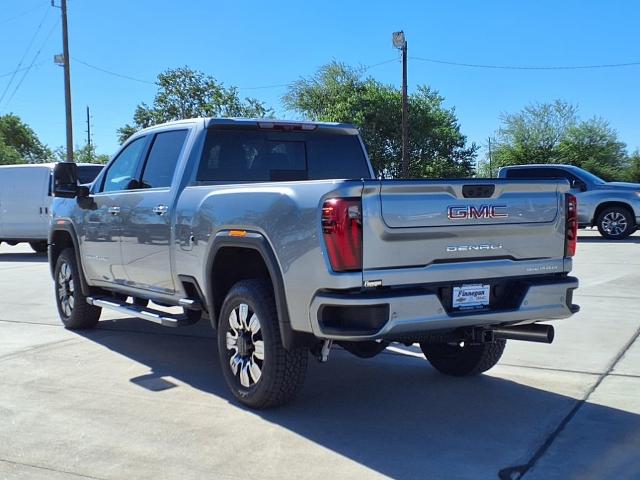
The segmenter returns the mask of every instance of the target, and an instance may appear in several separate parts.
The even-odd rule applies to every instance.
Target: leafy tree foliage
[[[262,118],[272,116],[273,112],[260,101],[253,98],[241,99],[235,87],[225,87],[213,77],[205,73],[185,67],[169,69],[158,75],[158,90],[151,106],[143,103],[137,106],[133,118],[133,124],[128,124],[118,130],[119,139],[121,143],[138,130],[157,124],[170,121],[189,118],[214,116],[221,117],[245,117]]]
[[[78,163],[89,163],[106,164],[110,158],[107,154],[98,154],[96,151],[96,147],[94,144],[90,145],[86,144],[81,147],[76,146],[74,153],[74,161]],[[61,146],[54,151],[54,156],[56,161],[65,162],[66,160],[66,149]]]
[[[620,178],[624,176],[628,161],[625,144],[618,139],[616,131],[602,118],[594,118],[584,121],[580,120],[577,113],[577,107],[561,100],[557,100],[552,103],[529,105],[518,113],[501,115],[502,124],[495,137],[492,159],[492,174],[496,173],[499,167],[508,165],[542,163],[560,163],[578,166],[594,173],[605,179]],[[486,163],[481,168],[482,173],[487,173]]]
[[[12,114],[0,116],[0,164],[33,163],[40,163],[51,161],[52,153],[46,146],[41,143],[34,131],[17,116]]]
[[[386,177],[400,178],[402,169],[401,100],[401,91],[393,86],[383,84],[370,77],[363,78],[361,70],[337,62],[333,62],[321,67],[313,77],[299,79],[289,89],[283,100],[287,108],[313,120],[352,123],[359,127],[375,169]],[[477,148],[474,144],[467,146],[453,109],[447,109],[443,107],[444,98],[426,86],[420,86],[409,98],[410,142],[410,176],[415,177],[459,177],[472,175]]]
[[[640,151],[637,150],[629,157],[624,179],[629,182],[640,183]]]

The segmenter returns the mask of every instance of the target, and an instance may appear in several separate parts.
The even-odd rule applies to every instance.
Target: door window
[[[163,132],[156,135],[149,153],[144,169],[142,177],[142,188],[147,188],[168,187],[171,185],[176,166],[188,132],[188,130],[177,130],[173,131]]]
[[[146,137],[140,137],[129,144],[122,150],[110,166],[105,176],[102,191],[106,192],[121,191],[139,187],[138,186],[136,179],[140,159],[146,144]]]

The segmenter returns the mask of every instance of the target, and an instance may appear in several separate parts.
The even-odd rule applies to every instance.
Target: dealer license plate
[[[469,285],[462,285],[457,287],[453,287],[452,306],[455,309],[480,308],[489,305],[490,293],[490,285],[474,284]]]

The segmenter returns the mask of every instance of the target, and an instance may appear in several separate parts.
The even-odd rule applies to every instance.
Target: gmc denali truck
[[[566,179],[570,185],[570,192],[578,198],[578,219],[579,227],[596,226],[603,237],[614,240],[622,240],[635,232],[640,226],[640,184],[620,182],[606,182],[595,175],[581,168],[569,165],[550,164],[520,165],[500,168],[498,176],[502,178],[512,179],[535,178],[555,178]]]
[[[552,342],[553,327],[535,322],[569,317],[580,308],[571,301],[579,280],[569,275],[576,246],[577,206],[566,180],[376,180],[357,129],[347,124],[228,119],[196,119],[169,123],[140,131],[131,137],[90,186],[78,185],[75,163],[59,163],[55,176],[55,200],[49,243],[49,257],[60,319],[68,329],[95,328],[103,308],[171,327],[186,326],[206,317],[217,331],[218,354],[226,382],[238,401],[255,408],[273,407],[289,400],[302,386],[309,354],[325,362],[334,343],[359,357],[373,357],[391,343],[419,344],[426,358],[441,373],[460,376],[480,374],[498,363],[507,339]]]

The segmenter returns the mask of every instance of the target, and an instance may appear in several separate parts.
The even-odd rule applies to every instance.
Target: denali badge
[[[457,252],[478,251],[499,250],[503,248],[502,244],[477,244],[473,245],[465,245],[447,246],[446,249],[447,252]]]
[[[467,206],[449,206],[447,214],[449,219],[453,220],[470,219],[495,218],[506,218],[509,216],[506,212],[507,205],[482,205],[478,207],[469,205]]]

